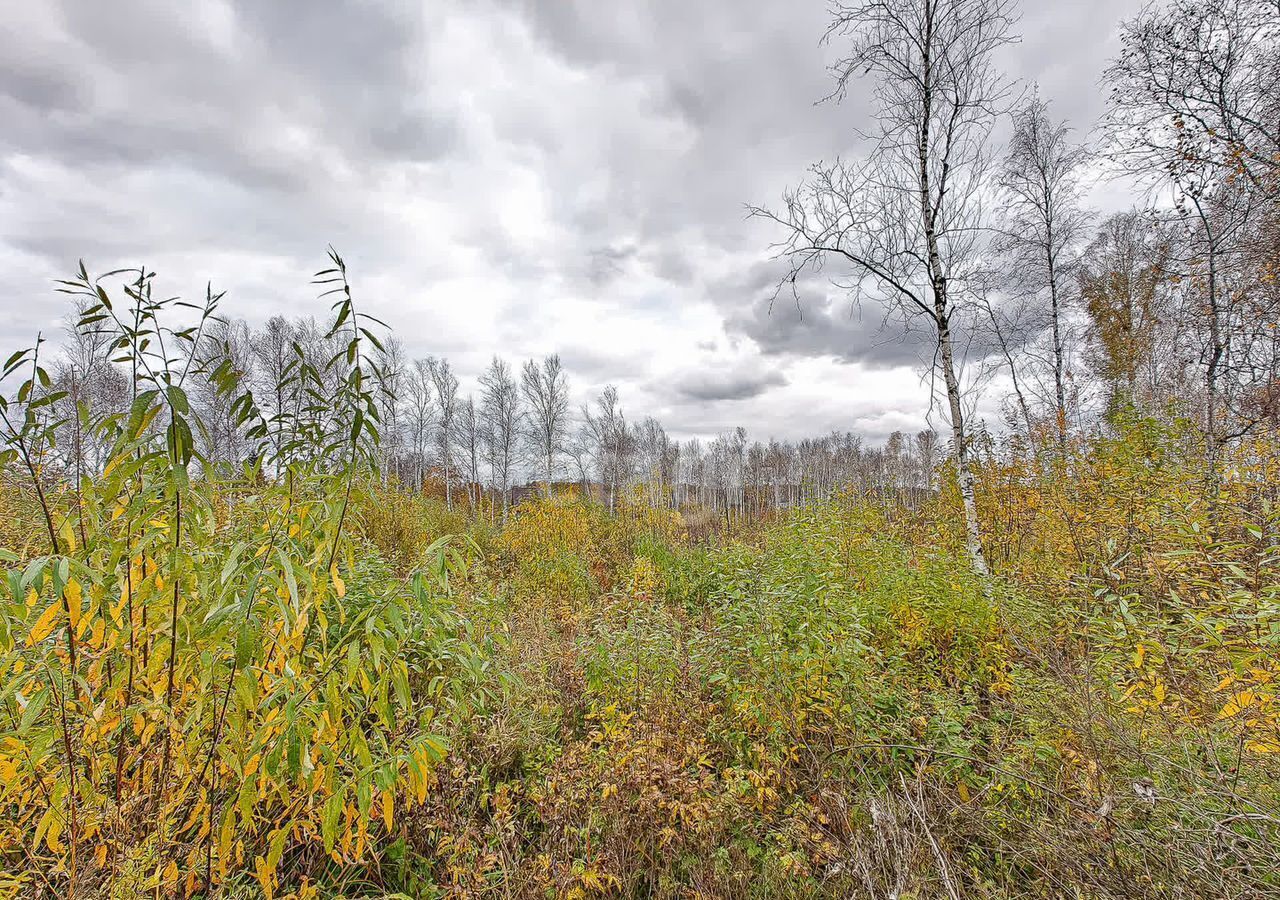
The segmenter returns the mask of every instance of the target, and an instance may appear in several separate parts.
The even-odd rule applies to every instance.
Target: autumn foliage
[[[251,895],[832,896],[889,891],[1048,895],[1069,884],[1092,896],[1261,896],[1274,889],[1280,719],[1277,701],[1277,454],[1267,445],[1242,446],[1219,493],[1207,495],[1191,437],[1167,426],[1139,420],[1048,465],[1013,453],[986,457],[979,481],[995,581],[969,574],[953,492],[914,507],[848,496],[797,511],[721,545],[689,539],[675,513],[626,504],[616,516],[573,496],[525,501],[496,533],[362,481],[346,529],[333,531],[346,487],[331,475],[263,485],[211,480],[184,488],[184,543],[176,554],[170,494],[134,490],[166,464],[153,454],[129,455],[101,477],[51,497],[60,554],[11,551],[5,624],[4,889],[17,896]],[[446,542],[419,530],[430,518],[462,532]],[[31,517],[30,492],[10,491],[5,503]]]
[[[84,405],[75,424],[106,448],[101,468],[58,467],[53,449],[68,429],[37,346],[8,360],[0,531],[0,860],[0,897],[749,897],[902,896],[1263,897],[1280,891],[1280,651],[1280,452],[1265,432],[1222,448],[1209,478],[1202,430],[1119,405],[1106,421],[1049,452],[1031,452],[1021,434],[975,448],[976,495],[989,578],[972,567],[956,475],[945,463],[908,490],[851,486],[762,514],[708,524],[705,510],[650,482],[592,497],[566,486],[506,508],[498,494],[424,495],[378,469],[380,365],[378,326],[356,310],[338,256],[318,278],[334,296],[328,360],[297,352],[285,369],[286,402],[266,414],[230,367],[156,349],[165,342],[195,349],[218,298],[194,309],[195,325],[171,325],[175,305],[152,299],[145,271],[117,299],[84,274],[68,287],[89,296],[80,327],[103,329],[133,377],[125,411],[96,416]],[[188,392],[206,387],[225,400],[254,451],[238,468],[204,459]]]

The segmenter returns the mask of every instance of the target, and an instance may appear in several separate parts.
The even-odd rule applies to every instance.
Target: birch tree
[[[1088,218],[1080,203],[1080,182],[1087,155],[1082,147],[1072,142],[1067,124],[1051,120],[1046,101],[1034,96],[1014,114],[1014,132],[998,179],[1003,193],[1002,228],[999,244],[1008,262],[1008,283],[1025,297],[1042,298],[1049,337],[1055,427],[1060,449],[1065,449],[1068,426],[1067,387],[1068,358],[1066,309],[1072,278],[1073,251],[1078,245]]]
[[[437,407],[436,440],[436,461],[444,476],[447,509],[452,509],[452,483],[454,471],[453,444],[457,398],[459,383],[447,360],[428,356],[426,364],[434,390]]]
[[[437,422],[436,417],[435,397],[433,393],[431,372],[427,359],[417,359],[409,369],[405,381],[405,417],[412,458],[414,490],[421,490],[425,479],[427,462]]]
[[[630,429],[621,408],[617,388],[613,385],[607,385],[597,399],[598,412],[593,413],[587,405],[582,408],[582,415],[585,426],[590,434],[602,487],[608,492],[608,505],[611,512],[615,510],[617,494],[630,476],[632,458]]]
[[[504,521],[510,505],[511,477],[516,464],[523,419],[519,389],[507,363],[495,355],[489,367],[480,377],[483,432],[493,485],[501,493]]]
[[[992,63],[997,51],[1014,40],[1012,0],[863,0],[837,3],[826,39],[845,43],[848,52],[834,66],[837,100],[857,78],[871,77],[876,112],[863,162],[816,163],[806,181],[786,194],[780,211],[755,207],[752,212],[775,223],[785,232],[777,249],[790,266],[780,286],[795,286],[800,274],[836,264],[845,276],[836,283],[847,289],[855,303],[867,295],[886,305],[900,326],[926,329],[933,339],[935,365],[944,385],[966,529],[966,544],[974,569],[981,574],[989,572],[980,535],[956,336],[972,280],[980,268],[987,224],[982,204],[992,124],[1007,104],[1010,83]]]
[[[378,359],[383,375],[376,400],[381,421],[379,452],[382,458],[381,473],[384,483],[393,473],[397,481],[403,481],[404,476],[403,467],[405,452],[404,422],[401,413],[401,397],[406,391],[409,366],[403,344],[398,338],[389,337],[383,341]]]
[[[467,493],[469,504],[473,512],[478,508],[481,499],[480,464],[483,441],[483,436],[479,413],[473,397],[468,396],[465,402],[458,404],[455,422],[456,440],[467,482]]]
[[[522,371],[521,391],[528,408],[526,419],[527,435],[530,446],[540,463],[545,481],[546,496],[550,498],[555,472],[556,455],[561,452],[568,425],[569,410],[568,381],[557,353],[544,358],[540,365],[533,360],[526,361]]]

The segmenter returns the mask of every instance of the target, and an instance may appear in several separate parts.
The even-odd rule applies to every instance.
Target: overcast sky
[[[835,292],[811,290],[801,320],[787,303],[768,314],[770,229],[743,216],[745,203],[770,204],[817,159],[858,153],[856,128],[867,123],[866,95],[857,86],[845,104],[815,104],[832,86],[826,68],[834,51],[818,45],[828,17],[824,0],[753,0],[336,2],[42,0],[8,5],[0,27],[0,331],[4,349],[59,328],[67,303],[51,286],[83,258],[91,272],[144,263],[158,272],[157,292],[201,296],[206,279],[228,292],[222,311],[257,322],[272,314],[324,313],[309,282],[331,241],[346,258],[363,308],[390,322],[412,356],[446,355],[469,386],[494,352],[513,361],[559,351],[579,402],[612,381],[629,416],[657,415],[676,436],[707,435],[742,424],[761,439],[849,429],[878,441],[891,430],[922,428],[929,401],[917,349],[879,331],[879,316],[854,314]],[[1138,0],[1027,1],[1019,28],[1024,39],[1001,60],[1013,76],[1031,83],[1083,134],[1103,110],[1099,80],[1121,18],[1137,13]],[[1103,207],[1126,202],[1121,187],[1103,184],[1093,197]]]

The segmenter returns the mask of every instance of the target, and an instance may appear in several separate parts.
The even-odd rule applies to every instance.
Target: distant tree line
[[[606,386],[595,400],[574,411],[571,404],[568,378],[558,355],[527,361],[517,371],[497,355],[479,378],[477,395],[460,396],[460,383],[447,359],[432,357],[409,360],[400,341],[390,337],[380,349],[379,425],[382,476],[406,488],[438,490],[447,504],[475,508],[486,500],[502,515],[518,496],[572,489],[612,506],[624,495],[661,507],[701,506],[734,519],[825,498],[845,488],[901,494],[930,491],[940,453],[938,437],[929,429],[910,436],[896,431],[882,447],[867,447],[862,438],[846,431],[793,442],[752,440],[743,427],[709,441],[673,439],[655,417],[629,422],[615,386]],[[273,317],[256,329],[241,320],[211,320],[198,344],[196,366],[208,373],[224,365],[251,390],[266,421],[282,420],[304,403],[306,386],[291,375],[291,358],[311,360],[336,383],[315,388],[321,396],[337,389],[338,369],[323,367],[343,346],[312,319]],[[53,390],[67,392],[53,407],[63,435],[55,449],[56,470],[100,472],[107,449],[77,429],[83,415],[95,418],[126,410],[131,401],[129,374],[112,361],[93,330],[77,327],[82,311],[73,314],[61,360],[54,365]],[[227,394],[211,379],[196,379],[188,392],[200,429],[196,438],[202,465],[236,468],[251,462],[249,438]]]

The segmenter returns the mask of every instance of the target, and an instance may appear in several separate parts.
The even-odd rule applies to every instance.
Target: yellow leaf
[[[1134,669],[1140,669],[1144,660],[1146,651],[1144,644],[1139,643],[1136,648],[1132,664]]]
[[[330,572],[337,596],[340,600],[345,597],[346,590],[345,583],[339,575],[335,565]]]
[[[55,815],[50,819],[45,836],[45,841],[49,850],[55,853],[61,853],[63,849],[60,839],[64,824],[61,815]]]
[[[230,860],[233,838],[234,838],[235,814],[234,807],[228,806],[223,816],[218,842],[218,853],[220,869],[224,874]]]
[[[32,646],[38,643],[48,636],[54,627],[61,605],[55,602],[48,607],[32,627],[27,639],[28,646]]]
[[[394,820],[394,792],[391,788],[383,791],[382,796],[382,812],[385,825],[388,832],[392,831]]]
[[[83,596],[82,588],[78,581],[71,579],[67,584],[64,590],[72,630],[77,632],[82,610]]]
[[[255,857],[255,874],[262,888],[264,894],[268,900],[272,900],[274,889],[274,873],[262,856]]]
[[[1254,699],[1254,695],[1252,691],[1245,690],[1238,693],[1223,706],[1217,717],[1220,720],[1233,717],[1252,704]]]

